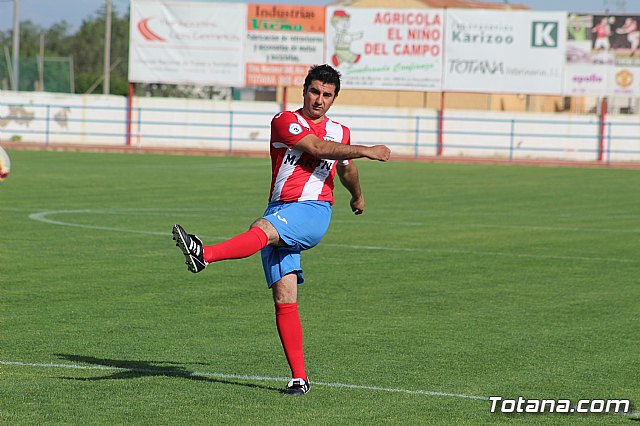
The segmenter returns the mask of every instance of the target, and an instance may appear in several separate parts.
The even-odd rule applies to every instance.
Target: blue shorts
[[[318,244],[325,234],[329,226],[332,212],[331,203],[323,201],[304,201],[300,202],[270,202],[262,217],[267,220],[275,227],[286,246],[281,247],[267,246],[260,251],[266,280],[269,288],[276,282],[286,275],[295,272],[297,275],[298,285],[304,282],[301,265],[300,256],[301,251],[309,249]]]

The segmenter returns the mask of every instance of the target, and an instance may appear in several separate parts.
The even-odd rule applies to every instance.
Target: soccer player
[[[638,28],[638,22],[630,17],[627,17],[624,24],[621,28],[616,29],[616,34],[627,34],[627,39],[630,45],[629,57],[633,57],[635,53],[638,49],[640,45],[640,31]]]
[[[594,50],[600,50],[602,49],[606,51],[610,50],[610,44],[609,37],[611,36],[611,32],[610,17],[603,17],[598,25],[595,25],[592,29],[592,33],[595,33],[596,35],[595,41],[593,46]]]
[[[270,153],[272,168],[272,178],[268,205],[263,216],[252,223],[247,231],[217,245],[204,245],[198,237],[187,233],[178,223],[172,228],[173,238],[185,257],[188,270],[196,274],[212,263],[224,260],[246,258],[260,251],[267,284],[271,289],[275,305],[276,325],[292,376],[285,390],[287,394],[304,395],[310,388],[305,368],[303,348],[303,336],[297,301],[297,285],[303,283],[303,273],[300,260],[301,252],[317,245],[327,231],[332,214],[334,179],[336,171],[340,181],[351,194],[350,207],[357,216],[365,210],[365,201],[361,191],[356,165],[350,160],[358,158],[386,161],[390,158],[390,149],[383,145],[367,146],[350,144],[350,132],[349,128],[328,118],[326,114],[338,95],[340,88],[340,74],[327,64],[311,67],[305,80],[303,90],[303,107],[295,111],[284,111],[274,116],[271,123]]]

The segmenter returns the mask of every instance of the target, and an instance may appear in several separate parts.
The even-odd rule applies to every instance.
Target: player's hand
[[[372,159],[372,160],[385,161],[389,161],[391,151],[387,146],[383,145],[377,145],[369,147],[367,158]]]
[[[352,197],[350,203],[351,208],[353,212],[357,215],[358,215],[362,214],[364,210],[365,204],[364,198],[361,196],[359,197]]]

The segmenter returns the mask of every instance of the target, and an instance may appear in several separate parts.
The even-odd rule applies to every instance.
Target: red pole
[[[283,96],[282,107],[282,111],[286,111],[287,109],[287,86],[284,86],[283,89]]]
[[[129,91],[127,101],[127,124],[126,145],[131,147],[132,125],[132,108],[134,93],[134,83],[129,82]]]
[[[437,152],[437,156],[441,156],[443,151],[443,139],[444,141],[443,132],[444,113],[445,101],[445,92],[442,90],[440,98],[440,107],[438,113],[438,129]]]
[[[603,161],[604,155],[604,150],[605,142],[604,144],[605,135],[606,117],[608,106],[607,98],[603,97],[601,102],[601,106],[599,128],[598,154],[598,161]]]
[[[438,136],[437,145],[437,155],[438,157],[442,156],[444,143],[444,120],[445,98],[445,93],[444,88],[440,93],[440,105],[438,113],[438,125],[437,132]],[[444,8],[442,28],[446,28],[447,22],[447,7]],[[443,63],[446,63],[446,53],[445,51],[446,47],[446,43],[442,43],[442,59]]]

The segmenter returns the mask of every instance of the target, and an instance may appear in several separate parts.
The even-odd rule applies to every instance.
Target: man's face
[[[335,85],[333,84],[323,83],[317,80],[313,80],[310,84],[307,89],[303,91],[304,100],[303,107],[303,111],[305,116],[313,121],[317,121],[321,120],[332,105],[335,99]]]

